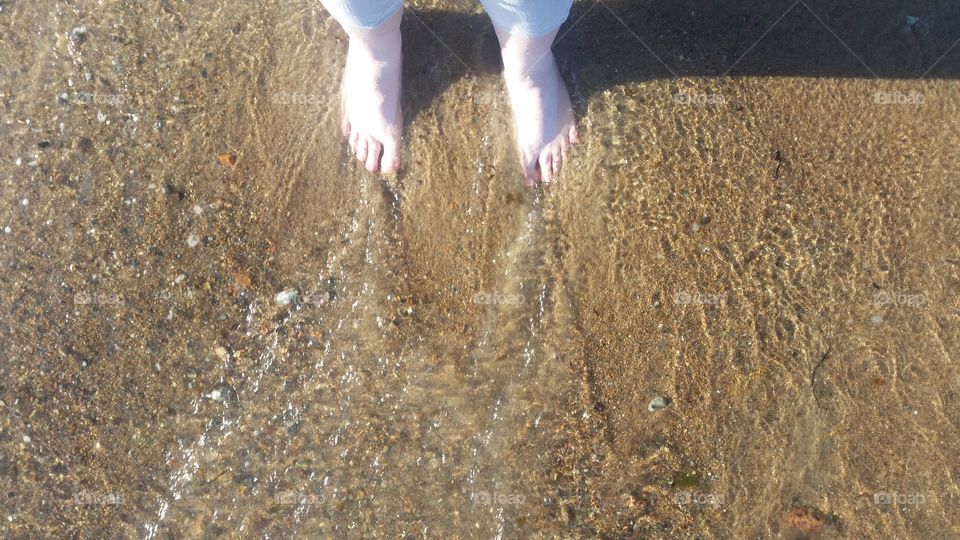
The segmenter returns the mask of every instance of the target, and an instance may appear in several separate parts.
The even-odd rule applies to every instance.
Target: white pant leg
[[[342,27],[371,28],[379,26],[397,12],[403,6],[403,0],[321,0],[321,2],[334,19],[338,21]]]
[[[506,30],[511,34],[526,37],[539,37],[559,28],[568,17],[573,0],[480,0],[495,25]]]

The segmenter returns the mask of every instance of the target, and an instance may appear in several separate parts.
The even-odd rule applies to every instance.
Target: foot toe
[[[355,131],[351,131],[349,138],[349,146],[351,154],[356,155],[358,150],[359,138],[359,134]]]
[[[357,144],[357,159],[360,160],[360,163],[365,163],[367,160],[367,139],[361,139]]]
[[[568,134],[570,144],[574,144],[578,142],[579,135],[576,125],[570,127]]]
[[[545,148],[541,153],[539,160],[540,169],[542,178],[545,183],[550,183],[553,179],[553,155]]]
[[[571,147],[568,134],[564,134],[559,141],[556,146],[555,155],[559,157],[562,161],[566,161],[568,153]]]
[[[552,157],[552,165],[553,177],[556,178],[558,177],[562,168],[564,159],[562,149],[558,147],[554,151]]]
[[[365,164],[368,171],[375,172],[379,169],[382,146],[378,141],[370,141],[368,144],[367,154]]]
[[[540,178],[540,174],[538,170],[537,155],[523,152],[521,154],[521,163],[524,173],[527,187],[535,185]]]
[[[399,145],[398,145],[397,141],[389,140],[384,142],[383,147],[383,151],[381,167],[382,172],[389,174],[396,174],[400,167]]]

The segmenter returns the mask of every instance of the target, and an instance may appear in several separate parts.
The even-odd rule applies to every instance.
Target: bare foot
[[[521,162],[528,185],[534,185],[541,177],[544,182],[550,182],[559,174],[570,148],[577,140],[578,136],[570,99],[550,48],[555,37],[556,31],[544,36],[531,38],[513,35],[495,27],[500,42],[505,71],[505,79],[515,120],[517,141]]]
[[[396,173],[400,165],[399,153],[402,128],[402,117],[400,105],[401,75],[401,44],[400,23],[403,10],[399,10],[396,14],[376,28],[344,28],[350,39],[342,85],[342,131],[352,151],[371,173],[379,170],[389,174]]]

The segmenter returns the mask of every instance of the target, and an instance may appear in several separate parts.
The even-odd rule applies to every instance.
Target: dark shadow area
[[[572,90],[580,99],[617,84],[672,77],[768,76],[906,79],[960,79],[960,2],[941,0],[896,1],[892,0],[785,0],[734,2],[669,1],[579,0],[559,33],[554,50]],[[403,23],[405,88],[417,99],[406,99],[406,104],[427,104],[458,78],[472,74],[493,74],[499,70],[498,44],[486,14],[469,15],[409,8]]]

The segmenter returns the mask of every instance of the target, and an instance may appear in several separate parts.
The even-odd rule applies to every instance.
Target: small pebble
[[[658,396],[653,398],[648,405],[648,411],[655,412],[666,408],[670,403],[670,399],[666,397]]]
[[[883,316],[879,314],[878,314],[871,316],[870,321],[874,324],[881,324],[883,321]]]
[[[194,233],[191,233],[188,237],[187,241],[187,245],[191,248],[195,247],[199,244],[200,240],[198,236]]]
[[[250,289],[252,286],[252,280],[248,274],[244,273],[240,273],[235,276],[236,283],[242,288],[245,289]]]
[[[23,435],[22,439],[24,443],[30,443],[32,440],[30,436],[28,435]]]
[[[79,26],[74,28],[71,32],[70,36],[74,43],[78,44],[82,44],[86,40],[87,34],[87,27],[83,26]]]
[[[297,289],[291,288],[282,291],[276,295],[275,300],[277,304],[282,305],[288,305],[297,301],[299,294]]]
[[[228,384],[220,384],[206,395],[207,398],[218,402],[224,402],[233,398],[236,394],[235,390]]]
[[[219,154],[217,158],[221,165],[225,167],[232,167],[237,163],[237,159],[236,155],[231,152],[226,152]]]

